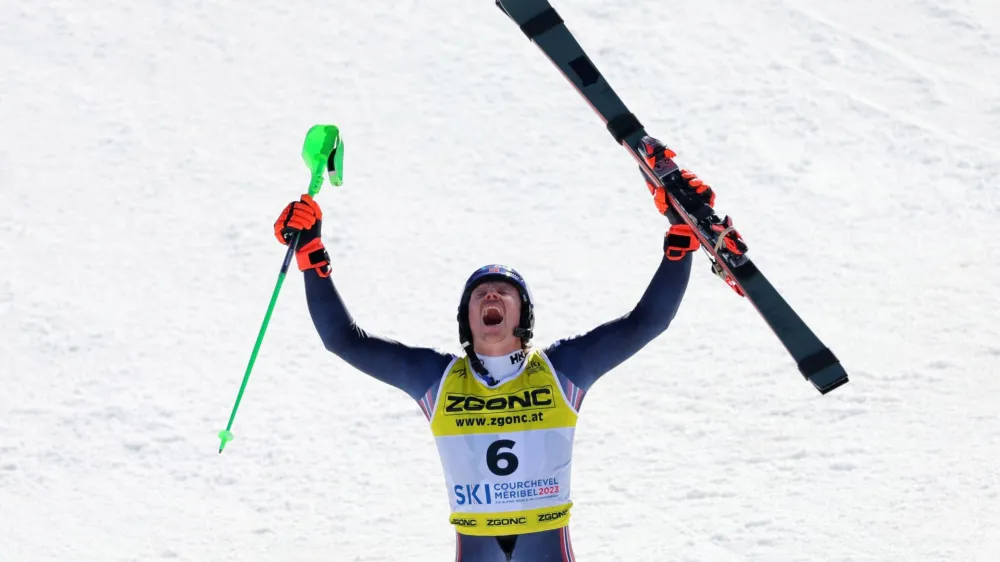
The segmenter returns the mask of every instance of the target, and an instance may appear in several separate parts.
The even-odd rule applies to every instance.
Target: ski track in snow
[[[665,223],[653,211],[636,169],[570,87],[492,2],[339,2],[319,9],[308,3],[183,3],[6,2],[0,12],[0,289],[0,561],[451,560],[453,543],[439,462],[419,408],[398,391],[364,377],[323,350],[310,322],[297,272],[285,284],[224,456],[216,451],[283,254],[270,233],[272,219],[308,182],[298,154],[303,132],[316,121],[340,124],[347,144],[345,185],[320,194],[337,284],[361,326],[390,337],[456,351],[454,309],[464,276],[481,262],[510,262],[530,279],[538,302],[538,343],[580,332],[629,310],[655,268]],[[670,331],[596,385],[583,406],[575,461],[573,535],[579,560],[768,561],[999,560],[1000,357],[997,240],[988,230],[1000,210],[1000,4],[986,0],[678,2],[583,0],[554,4],[590,55],[650,133],[663,139],[718,192],[718,209],[733,216],[757,264],[848,368],[853,382],[821,398],[801,376],[755,312],[712,277],[700,255],[684,303]]]

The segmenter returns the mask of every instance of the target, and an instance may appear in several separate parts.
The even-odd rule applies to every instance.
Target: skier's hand
[[[639,147],[649,168],[657,178],[663,181],[675,181],[671,176],[677,172],[679,168],[673,159],[678,155],[657,139],[647,135],[642,138]],[[660,213],[666,216],[672,225],[683,224],[683,220],[671,206],[665,190],[654,184],[644,172],[647,187],[653,196],[657,208]],[[681,177],[689,189],[706,204],[710,207],[714,205],[715,195],[711,188],[689,170],[680,169]]]
[[[289,203],[284,209],[274,224],[274,233],[277,240],[284,245],[288,245],[299,234],[296,250],[297,263],[300,270],[315,269],[322,278],[330,275],[330,260],[321,239],[322,210],[309,194],[303,194],[300,200]]]
[[[301,232],[298,243],[299,249],[320,236],[322,217],[322,212],[318,204],[307,194],[303,194],[300,200],[289,203],[284,209],[274,224],[274,233],[276,238],[281,244],[286,245],[292,241],[297,233]]]
[[[695,251],[700,248],[700,243],[691,227],[685,224],[674,224],[667,232],[664,239],[664,252],[667,259],[673,261],[677,261],[682,259],[689,253]]]
[[[672,225],[683,224],[684,222],[672,207],[667,197],[664,189],[654,184],[647,179],[646,183],[647,187],[654,198],[654,202],[659,212],[667,217],[669,221]],[[713,207],[715,200],[715,194],[711,187],[705,183],[692,172],[685,169],[681,169],[682,179],[686,182],[688,187],[708,206]]]
[[[692,172],[681,168],[682,178],[687,181],[688,186],[693,189],[703,202],[710,207],[714,208],[715,198],[715,194],[711,187],[700,179]]]

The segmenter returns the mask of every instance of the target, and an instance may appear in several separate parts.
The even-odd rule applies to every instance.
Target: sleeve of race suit
[[[581,390],[586,391],[602,376],[632,356],[668,328],[678,309],[686,289],[691,272],[692,252],[680,260],[672,261],[664,257],[642,297],[632,311],[616,319],[601,325],[584,334],[556,341],[544,350],[556,371]]]
[[[358,326],[351,316],[330,277],[322,278],[313,270],[306,270],[304,274],[308,308],[315,327],[327,349],[355,368],[379,380],[402,390],[418,401],[439,381],[445,369],[454,356],[429,348],[413,347],[368,333]]]

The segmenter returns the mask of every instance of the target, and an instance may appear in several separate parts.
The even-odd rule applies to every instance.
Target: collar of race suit
[[[519,349],[509,354],[500,356],[490,356],[478,354],[478,356],[495,382],[492,386],[502,383],[517,373],[520,369],[526,358],[526,353]],[[490,381],[483,379],[489,384]]]

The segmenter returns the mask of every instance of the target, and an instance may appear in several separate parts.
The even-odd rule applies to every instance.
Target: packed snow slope
[[[341,125],[347,147],[345,185],[319,194],[336,283],[362,328],[407,342],[458,351],[454,311],[464,277],[483,262],[507,262],[534,284],[540,345],[587,329],[631,310],[660,259],[665,220],[657,214],[634,164],[546,59],[489,0],[170,2],[13,0],[0,9],[0,561],[450,561],[454,543],[439,460],[419,407],[401,392],[358,373],[324,350],[309,320],[300,273],[289,274],[224,455],[216,452],[284,253],[271,234],[273,219],[309,182],[299,154],[305,131],[315,122]],[[703,2],[579,0],[554,5],[633,112],[718,192],[717,210],[734,217],[757,264],[850,370],[850,384],[822,397],[806,382],[752,307],[714,277],[700,254],[680,312],[668,332],[596,385],[583,405],[574,470],[573,534],[578,558],[587,561],[778,560],[995,560],[1000,558],[1000,420],[998,185],[1000,172],[1000,5],[994,0],[770,0]]]

